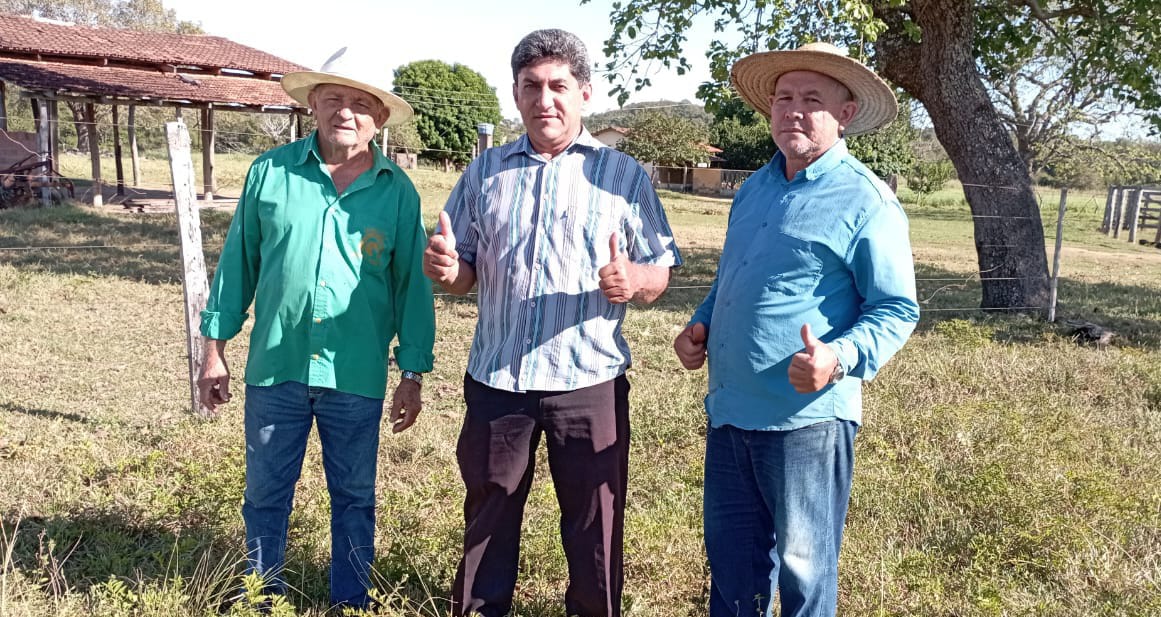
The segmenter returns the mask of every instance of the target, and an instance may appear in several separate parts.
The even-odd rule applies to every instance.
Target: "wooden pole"
[[[1128,218],[1127,222],[1129,230],[1128,242],[1136,244],[1137,238],[1142,190],[1141,188],[1137,188],[1133,192],[1128,210]]]
[[[133,186],[140,186],[140,163],[135,123],[136,109],[136,105],[128,105],[127,136],[130,150],[133,184]]]
[[[119,119],[119,105],[112,105],[113,134],[114,146],[114,158],[116,178],[116,195],[120,197],[125,197],[125,189],[124,172],[122,158],[122,152],[121,135]]]
[[[33,101],[35,116],[40,120],[37,124],[38,148],[39,161],[51,164],[50,153],[51,148],[49,135],[50,127],[48,120],[48,105],[46,99],[40,98]],[[41,189],[41,197],[42,205],[49,207],[52,203],[52,194],[47,168],[42,165],[39,178]]]
[[[1051,322],[1055,322],[1056,316],[1058,285],[1062,244],[1063,228],[1063,222],[1066,208],[1068,188],[1064,187],[1061,191],[1057,222],[1052,277],[1050,283],[1050,296],[1047,321]]]
[[[1126,190],[1126,187],[1120,187],[1118,194],[1113,207],[1112,218],[1109,235],[1114,238],[1119,238],[1122,221],[1122,215]]]
[[[1100,229],[1100,232],[1109,233],[1112,215],[1113,204],[1119,187],[1113,185],[1108,188],[1105,208]]]
[[[103,200],[100,158],[100,147],[95,116],[95,105],[91,103],[84,103],[84,114],[89,136],[88,143],[90,152],[93,188],[92,206],[97,207],[103,206]]]
[[[200,334],[200,314],[205,307],[208,295],[208,284],[202,246],[199,214],[196,201],[194,170],[192,160],[189,134],[184,122],[166,122],[167,139],[180,239],[180,251],[183,264],[183,287],[185,311],[191,411],[195,414],[204,417],[212,417],[211,413],[200,405],[197,383],[204,357],[204,341]]]
[[[6,82],[0,80],[0,130],[7,131],[8,127],[7,116],[8,116],[6,100]]]
[[[50,150],[50,167],[54,170],[58,169],[60,158],[59,114],[59,108],[58,101],[51,98],[48,102],[48,116],[49,128]]]
[[[292,143],[298,139],[298,133],[297,112],[291,112],[289,115],[289,142]]]
[[[214,120],[214,111],[211,105],[200,110],[203,177],[203,198],[205,202],[213,202],[216,190],[216,183],[214,165],[215,135]]]

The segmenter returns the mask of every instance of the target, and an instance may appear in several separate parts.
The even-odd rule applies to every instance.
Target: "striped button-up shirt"
[[[451,221],[460,257],[476,269],[479,316],[466,370],[477,381],[505,391],[568,391],[607,381],[621,375],[630,364],[630,350],[620,331],[627,305],[610,303],[599,287],[598,270],[611,261],[610,238],[615,232],[619,248],[633,263],[664,267],[679,266],[681,259],[661,205],[645,171],[632,157],[603,145],[584,130],[566,150],[548,161],[534,151],[526,135],[510,144],[487,150],[467,168],[445,206]]]

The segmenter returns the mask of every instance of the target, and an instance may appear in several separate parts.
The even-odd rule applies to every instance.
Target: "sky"
[[[382,60],[383,71],[389,81],[395,68],[413,61],[431,59],[463,64],[483,75],[496,90],[504,118],[519,118],[511,94],[512,77],[509,63],[512,49],[524,35],[539,28],[561,28],[575,33],[585,42],[592,60],[602,67],[606,59],[601,51],[612,30],[609,16],[613,0],[595,0],[581,7],[578,0],[531,2],[527,0],[327,0],[321,2],[253,0],[163,0],[163,4],[176,12],[178,19],[199,22],[204,31],[262,50],[316,70],[334,52],[344,46]],[[712,33],[707,23],[691,37],[686,52],[694,68],[683,77],[663,68],[650,76],[655,85],[644,91],[632,93],[628,103],[661,100],[696,102],[696,88],[708,78],[708,64],[703,52]],[[611,86],[603,74],[593,74],[593,96],[584,113],[603,112],[617,107],[615,98],[606,95]]]

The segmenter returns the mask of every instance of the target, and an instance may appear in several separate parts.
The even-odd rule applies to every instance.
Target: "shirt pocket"
[[[756,257],[768,275],[765,281],[766,292],[787,296],[798,296],[813,292],[821,278],[822,260],[815,252],[814,243],[778,231],[766,241],[758,251]]]

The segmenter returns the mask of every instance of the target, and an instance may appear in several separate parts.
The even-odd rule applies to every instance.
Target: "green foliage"
[[[199,23],[179,19],[173,9],[167,9],[161,0],[0,0],[0,12],[33,15],[86,25],[160,32],[176,32],[186,34],[199,34],[203,32]]]
[[[618,109],[592,114],[584,118],[584,124],[591,133],[611,126],[628,127],[639,121],[641,115],[653,112],[658,112],[673,116],[682,118],[703,126],[708,126],[714,117],[705,110],[703,105],[686,101],[678,102],[662,100],[630,104]]]
[[[394,71],[394,91],[408,101],[416,111],[415,126],[424,146],[431,151],[424,153],[425,158],[436,160],[450,160],[460,164],[467,163],[478,140],[477,123],[499,124],[501,120],[499,102],[494,88],[489,86],[482,75],[462,64],[449,65],[438,60],[423,60],[404,65]]]
[[[927,195],[940,190],[954,175],[954,169],[949,160],[937,160],[933,161],[923,161],[917,162],[906,176],[907,188],[920,195]]]
[[[716,119],[711,128],[711,142],[724,151],[719,155],[724,159],[721,166],[727,169],[756,170],[767,164],[777,151],[771,135],[769,125],[764,117],[758,116],[757,120],[751,124],[745,124],[743,120],[735,117]]]
[[[912,146],[916,131],[911,127],[910,106],[908,97],[900,97],[900,113],[894,121],[876,132],[852,137],[846,140],[851,153],[864,164],[882,178],[886,178],[892,175],[903,175],[916,164]]]
[[[641,161],[670,166],[684,166],[708,161],[709,154],[704,147],[707,143],[709,136],[705,127],[693,121],[673,115],[651,111],[637,117],[625,139],[620,142],[618,148]]]
[[[389,127],[388,134],[387,144],[395,150],[401,150],[405,152],[417,152],[423,150],[425,146],[422,137],[420,136],[416,119],[413,117],[406,122],[400,125]]]

